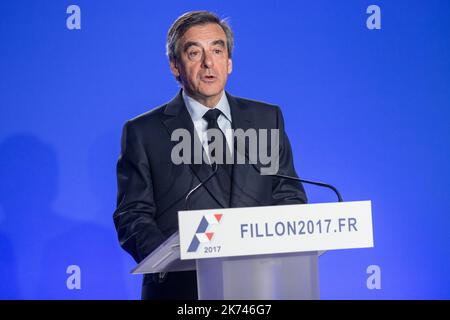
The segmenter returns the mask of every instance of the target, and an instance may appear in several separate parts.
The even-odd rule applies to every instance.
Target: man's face
[[[201,102],[209,107],[213,106],[218,103],[227,80],[228,75],[232,70],[232,61],[228,56],[226,34],[218,24],[211,23],[207,24],[194,26],[188,29],[178,43],[178,61],[170,60],[171,72],[176,76],[180,76],[183,87],[189,95]]]

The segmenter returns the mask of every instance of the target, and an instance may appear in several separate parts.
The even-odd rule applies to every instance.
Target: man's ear
[[[179,77],[180,75],[179,66],[176,60],[174,59],[170,59],[170,68],[172,73],[175,77]]]
[[[230,57],[228,60],[228,64],[227,68],[228,74],[231,74],[232,72],[232,60]]]

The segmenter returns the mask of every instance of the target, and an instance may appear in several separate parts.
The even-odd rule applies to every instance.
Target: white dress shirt
[[[209,154],[208,142],[207,133],[206,133],[208,125],[207,121],[203,117],[208,110],[210,109],[189,96],[182,89],[182,96],[184,101],[192,120],[197,134],[205,151]],[[230,108],[225,92],[223,92],[221,98],[218,103],[214,108],[219,109],[222,113],[217,120],[219,128],[221,129],[225,136],[229,150],[232,151],[233,149],[231,144],[232,138],[231,113]]]

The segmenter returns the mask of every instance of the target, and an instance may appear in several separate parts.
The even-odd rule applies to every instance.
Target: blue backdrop
[[[115,167],[119,152],[121,128],[125,121],[169,100],[179,89],[169,70],[165,50],[165,36],[171,23],[185,11],[203,9],[215,11],[222,17],[228,17],[235,34],[234,70],[226,87],[232,94],[277,104],[282,108],[293,147],[297,172],[304,178],[321,180],[337,185],[346,200],[372,200],[375,248],[371,249],[329,251],[320,261],[321,296],[325,299],[450,299],[450,195],[450,2],[446,0],[416,1],[210,1],[117,1],[109,0],[41,1],[1,0],[0,9],[0,298],[27,299],[136,299],[140,297],[141,277],[128,274],[135,262],[119,247],[112,220],[116,193]],[[381,10],[381,30],[371,30],[366,27],[367,6],[377,4]],[[69,30],[66,25],[67,7],[75,3],[81,10],[81,29]],[[369,290],[366,285],[369,265],[378,265],[381,271],[381,289]],[[69,265],[80,266],[82,288],[70,290],[66,284]],[[307,187],[311,202],[334,201],[334,195],[327,191]]]

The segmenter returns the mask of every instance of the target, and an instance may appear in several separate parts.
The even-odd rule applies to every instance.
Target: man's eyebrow
[[[199,42],[193,41],[189,41],[185,43],[183,49],[184,52],[188,50],[190,48],[188,47],[194,46],[201,47],[201,45]],[[223,40],[219,39],[218,40],[214,40],[211,44],[213,46],[218,45],[224,47],[225,47],[225,43]]]
[[[219,46],[225,47],[225,42],[222,40],[216,40],[212,42],[213,47],[215,45],[221,45]]]
[[[201,47],[200,43],[193,41],[189,41],[185,43],[183,49],[184,53],[189,47],[193,46],[196,46]]]

